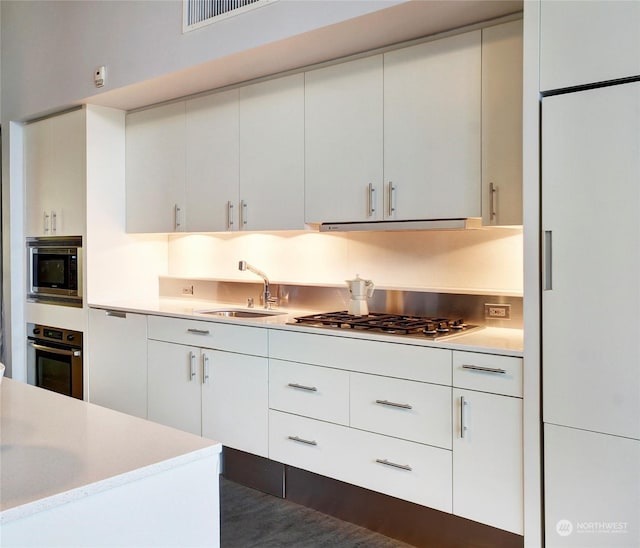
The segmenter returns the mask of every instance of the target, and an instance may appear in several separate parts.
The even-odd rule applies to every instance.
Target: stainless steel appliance
[[[27,253],[28,292],[27,301],[69,306],[82,307],[83,302],[82,293],[82,236],[71,236],[69,237],[30,237],[26,239]]]
[[[366,330],[403,336],[411,336],[423,338],[430,340],[439,340],[480,328],[480,326],[467,324],[460,318],[451,319],[447,318],[436,318],[419,316],[381,313],[369,313],[368,315],[360,316],[350,314],[346,311],[340,311],[296,317],[294,323],[320,327],[344,329]]]
[[[82,354],[83,336],[81,332],[47,326],[30,324],[28,340],[28,382],[37,386],[79,399],[83,399],[83,358]]]

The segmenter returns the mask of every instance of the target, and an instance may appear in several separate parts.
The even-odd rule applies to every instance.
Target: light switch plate
[[[511,304],[497,304],[485,303],[484,307],[485,315],[485,319],[511,320]]]

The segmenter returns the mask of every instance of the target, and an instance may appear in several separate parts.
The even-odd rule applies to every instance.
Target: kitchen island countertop
[[[257,318],[238,318],[207,315],[197,312],[202,310],[220,308],[245,308],[239,304],[167,297],[161,297],[157,299],[145,300],[127,300],[104,303],[89,303],[90,307],[135,313],[166,316],[258,327],[337,336],[345,336],[364,339],[441,348],[455,350],[497,354],[518,357],[523,357],[523,329],[485,327],[443,339],[433,341],[419,335],[401,336],[372,331],[359,331],[348,329],[315,327],[301,324],[292,324],[295,317],[321,312],[317,310],[286,308],[276,309],[283,314]]]
[[[145,479],[150,478],[155,482],[167,471],[170,475],[177,469],[185,470],[192,464],[210,471],[215,493],[207,492],[206,499],[216,503],[210,512],[217,510],[217,491],[218,456],[221,450],[219,443],[10,379],[4,379],[0,388],[1,411],[0,448],[0,523],[4,529],[3,542],[10,531],[9,525],[40,515],[46,515],[70,503],[78,503],[101,494],[117,492],[117,488],[130,485],[143,485]],[[135,508],[128,511],[135,514]]]

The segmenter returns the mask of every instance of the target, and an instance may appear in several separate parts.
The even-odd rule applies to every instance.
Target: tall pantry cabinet
[[[545,529],[546,547],[635,547],[640,545],[640,281],[640,80],[640,49],[626,50],[626,62],[612,75],[605,66],[581,58],[589,51],[589,41],[605,35],[615,43],[640,37],[640,11],[636,2],[617,3],[607,17],[595,17],[598,8],[583,2],[542,2],[541,9],[542,163],[542,333]],[[578,23],[569,41],[559,29],[567,18]],[[611,85],[602,85],[611,76],[626,78]],[[562,59],[567,59],[566,71],[562,71]],[[571,85],[561,93],[553,91]],[[609,57],[618,54],[609,48]]]

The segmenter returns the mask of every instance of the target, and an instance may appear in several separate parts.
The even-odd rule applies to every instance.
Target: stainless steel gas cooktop
[[[460,318],[437,318],[417,316],[380,313],[372,313],[362,316],[351,315],[346,311],[333,312],[314,314],[295,318],[295,324],[303,324],[316,327],[363,330],[367,330],[389,334],[405,336],[411,335],[424,337],[431,340],[442,339],[480,328],[480,326],[467,324]]]

